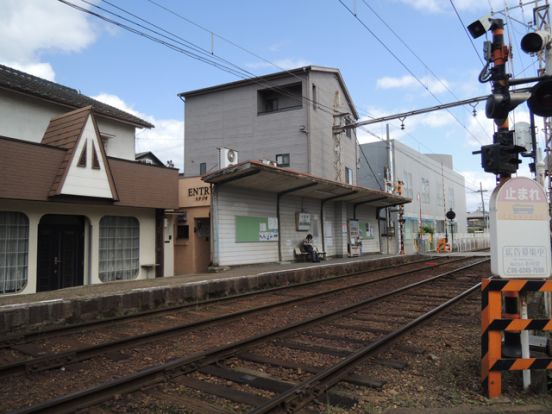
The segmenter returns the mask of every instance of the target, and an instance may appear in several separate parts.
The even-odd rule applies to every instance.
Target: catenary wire
[[[135,18],[137,18],[141,21],[153,26],[174,37],[184,40],[186,47],[192,46],[195,50],[208,56],[210,53],[196,45],[183,39],[176,35],[158,26],[151,23],[144,19],[113,4],[107,0],[103,0],[104,2],[121,11],[126,13]],[[175,40],[146,27],[138,23],[132,21],[118,14],[101,7],[93,4],[86,0],[80,0],[83,2],[93,7],[95,7],[103,11],[130,23],[134,24],[146,30],[148,30],[169,40],[174,41]],[[126,25],[115,22],[110,19],[95,13],[91,12],[89,13],[104,20],[115,24],[132,32],[138,34],[143,34],[137,32],[135,29],[129,28]],[[223,59],[222,60],[226,63],[230,64],[238,69],[242,69],[240,67]],[[89,12],[88,10],[80,8],[74,4],[78,10]],[[315,103],[321,110],[323,105],[318,102]],[[62,0],[58,0],[68,5],[73,6],[72,4]],[[145,34],[150,40],[155,40],[149,35]],[[307,98],[303,97],[306,101],[315,102]],[[371,169],[365,154],[363,153],[369,167]],[[232,71],[235,75],[240,76],[241,75]],[[278,89],[278,87],[271,87],[271,89]],[[333,115],[335,114],[327,111],[324,111]],[[246,73],[249,75],[255,76],[250,73]],[[291,97],[296,98],[293,94]],[[382,188],[378,181],[378,185]],[[201,60],[206,63],[205,60]],[[176,42],[181,44],[181,42]],[[356,133],[355,138],[356,140]]]
[[[437,75],[421,58],[406,42],[380,15],[372,6],[368,4],[366,0],[362,0],[365,6],[377,17],[379,21],[387,27],[387,28],[399,41],[422,65],[458,102],[460,99],[453,90],[449,87],[447,83],[437,76]],[[477,120],[478,124],[485,134],[487,134],[487,132],[483,125]],[[465,110],[469,112],[469,109],[464,106]]]
[[[427,92],[430,95],[438,102],[442,104],[439,98],[431,91],[429,87],[422,82],[402,60],[395,54],[379,36],[377,36],[375,32],[369,28],[369,26],[344,3],[343,0],[338,0],[341,5],[366,29],[380,44],[384,49],[388,51],[401,66],[418,82]],[[455,116],[453,112],[447,109],[447,112],[449,112],[460,126],[477,141],[481,143],[478,137],[468,130],[466,126]]]
[[[101,0],[130,15],[179,39],[182,39],[183,42],[171,38],[124,17],[92,3],[87,0],[81,0],[82,2],[112,15],[151,32],[168,40],[186,47],[190,47],[206,57],[199,56],[199,60],[210,65],[209,61],[213,62],[210,56],[214,56],[219,60],[234,67],[234,68],[215,62],[214,66],[240,78],[250,80],[269,89],[277,91],[299,102],[305,101],[315,103],[309,98],[304,96],[298,97],[290,93],[278,86],[266,84],[258,80],[254,74],[225,59],[215,55],[175,34],[168,31],[105,0]],[[157,39],[150,35],[117,22],[98,14],[86,10],[64,0],[57,0],[59,1],[100,18],[104,20],[117,25],[136,34],[141,34],[151,40],[156,41],[177,51],[173,45],[170,45],[165,41]],[[331,113],[323,107],[330,108],[320,103],[317,103],[321,110],[335,116],[335,110],[331,109]],[[191,57],[190,53],[182,52]]]

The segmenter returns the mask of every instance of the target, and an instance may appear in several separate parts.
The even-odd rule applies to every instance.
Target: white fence
[[[488,248],[490,247],[489,233],[455,233],[452,238],[450,232],[448,235],[448,241],[452,246],[454,252],[465,252],[478,250]],[[425,234],[420,238],[411,238],[405,237],[404,244],[406,254],[410,254],[430,252],[435,250],[439,239],[445,238],[445,233],[437,233],[435,234]]]

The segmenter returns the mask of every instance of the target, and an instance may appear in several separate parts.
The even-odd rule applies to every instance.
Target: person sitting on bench
[[[313,238],[311,234],[308,234],[304,240],[303,241],[303,248],[308,254],[313,262],[319,262],[320,260],[316,251],[312,243]]]

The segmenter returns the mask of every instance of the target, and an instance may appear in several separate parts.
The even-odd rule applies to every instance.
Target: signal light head
[[[504,93],[496,93],[492,94],[487,98],[485,110],[487,118],[492,119],[504,119],[508,117],[508,113],[530,97],[529,92],[508,92]]]
[[[540,51],[544,49],[550,42],[550,33],[543,31],[538,31],[529,33],[524,36],[521,41],[521,49],[526,53],[535,53]]]
[[[531,92],[531,96],[528,101],[528,105],[531,110],[534,114],[539,116],[548,117],[552,116],[552,79],[548,79],[539,82],[533,87]]]

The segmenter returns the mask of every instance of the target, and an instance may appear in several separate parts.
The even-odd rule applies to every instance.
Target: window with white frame
[[[451,208],[454,210],[455,208],[455,196],[454,189],[453,187],[449,187],[448,190],[448,195],[449,197],[447,201],[447,210]]]
[[[289,167],[290,165],[290,154],[288,153],[284,153],[286,154],[277,154],[275,158],[276,162],[278,167]]]
[[[105,216],[100,220],[99,263],[99,272],[100,280],[104,282],[119,280],[126,280],[135,278],[138,274],[139,270],[139,223],[137,219],[133,217],[117,216]]]
[[[428,204],[430,203],[430,184],[428,179],[423,177],[421,179],[421,192],[420,196],[423,203]]]
[[[352,185],[353,183],[353,172],[351,168],[345,167],[345,173],[346,183]]]
[[[403,171],[404,195],[406,197],[412,198],[413,196],[413,190],[412,175],[413,174],[406,171]]]
[[[0,293],[13,293],[21,290],[26,286],[28,275],[28,256],[29,234],[29,221],[26,215],[18,212],[0,212]]]

